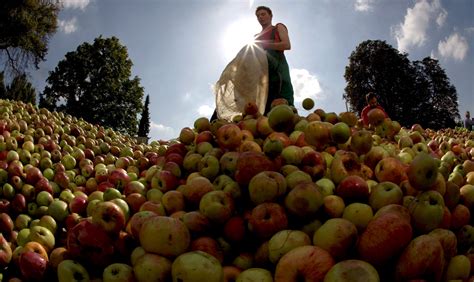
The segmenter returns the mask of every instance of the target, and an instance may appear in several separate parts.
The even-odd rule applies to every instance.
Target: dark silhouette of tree
[[[132,62],[128,57],[127,47],[121,45],[118,38],[114,37],[104,39],[100,36],[94,40],[93,44],[83,43],[75,51],[66,53],[64,60],[60,61],[54,71],[50,72],[45,89],[40,98],[40,107],[45,107],[53,111],[63,111],[76,117],[80,117],[89,122],[112,128],[132,136],[136,135],[138,127],[137,116],[142,109],[143,89],[137,76],[130,79]]]
[[[0,3],[0,57],[5,64],[5,69],[8,74],[20,75],[32,62],[37,69],[40,62],[45,60],[45,57],[48,51],[48,44],[50,37],[57,31],[57,21],[59,10],[59,2],[52,0],[2,0]]]
[[[416,70],[417,78],[416,88],[424,98],[419,108],[419,123],[424,127],[435,129],[438,129],[456,126],[456,120],[460,119],[458,108],[456,88],[451,84],[444,70],[439,64],[438,60],[427,57],[420,61],[414,61],[413,65]]]
[[[22,101],[28,103],[36,104],[36,91],[32,85],[28,80],[26,74],[16,75],[12,81],[10,85],[6,89],[6,98],[12,100],[18,101]]]
[[[443,127],[452,127],[455,118],[459,116],[457,108],[457,96],[455,88],[451,85],[447,76],[436,60],[426,58],[422,61],[411,63],[406,53],[402,54],[384,41],[376,40],[368,40],[359,44],[349,57],[349,64],[346,68],[344,76],[347,82],[343,97],[348,103],[351,110],[360,113],[366,104],[365,95],[369,92],[374,92],[379,102],[384,108],[391,119],[398,121],[401,125],[409,127],[415,123],[419,123],[424,127],[438,128]]]
[[[139,124],[138,131],[138,136],[143,137],[148,137],[148,135],[150,131],[150,122],[149,103],[150,103],[149,99],[149,95],[147,95]]]
[[[4,71],[0,72],[0,99],[5,99],[6,97],[6,88],[4,82],[4,72],[2,72]]]

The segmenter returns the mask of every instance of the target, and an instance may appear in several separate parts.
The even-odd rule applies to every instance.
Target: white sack
[[[268,95],[268,64],[266,54],[264,50],[254,45],[246,45],[241,49],[237,55],[226,67],[222,73],[220,78],[215,85],[214,89],[216,100],[216,109],[218,118],[231,121],[233,117],[242,114],[244,109],[245,104],[251,101],[255,102],[258,107],[260,113],[263,114],[264,112]]]

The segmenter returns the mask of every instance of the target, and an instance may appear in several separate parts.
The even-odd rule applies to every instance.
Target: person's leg
[[[217,113],[216,109],[215,109],[210,119],[210,122],[217,119]]]

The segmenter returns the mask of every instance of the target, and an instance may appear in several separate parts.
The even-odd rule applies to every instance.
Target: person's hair
[[[369,92],[366,96],[366,101],[368,104],[371,99],[376,98],[375,94],[373,92]]]
[[[266,6],[258,6],[256,9],[255,13],[256,13],[260,10],[264,10],[267,11],[272,17],[272,12],[270,8]]]
[[[466,117],[470,116],[470,112],[468,111],[466,111],[465,115]]]

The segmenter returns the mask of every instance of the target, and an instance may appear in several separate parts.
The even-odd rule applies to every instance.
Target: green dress
[[[267,54],[269,82],[268,93],[268,97],[265,112],[267,113],[270,109],[271,102],[278,98],[283,98],[287,100],[290,105],[294,105],[294,93],[291,81],[289,67],[283,51],[269,49],[265,49]],[[278,32],[277,26],[274,27],[257,35],[255,39],[274,42],[279,42],[280,38]]]

